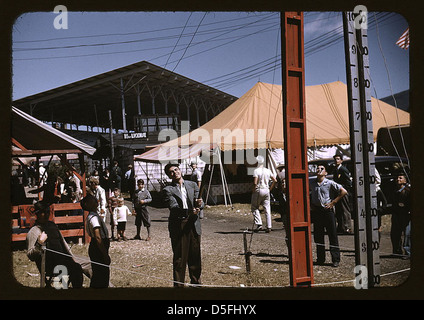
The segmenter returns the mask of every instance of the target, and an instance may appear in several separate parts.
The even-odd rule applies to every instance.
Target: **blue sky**
[[[13,100],[44,91],[140,61],[145,60],[238,97],[244,94],[258,81],[281,84],[279,14],[275,12],[175,12],[163,13],[153,12],[68,12],[66,29],[55,29],[53,22],[59,15],[52,12],[22,14],[13,25]],[[393,13],[372,13],[368,14],[369,23],[368,34],[369,41],[371,78],[373,82],[372,95],[381,98],[391,94],[388,72],[393,93],[409,89],[409,50],[400,49],[395,43],[408,26],[407,21],[400,15]],[[346,82],[341,12],[305,12],[305,51],[306,85],[315,85],[339,80]]]

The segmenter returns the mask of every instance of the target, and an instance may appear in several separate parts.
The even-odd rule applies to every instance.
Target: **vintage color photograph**
[[[348,11],[250,12],[78,12],[59,4],[48,12],[28,12],[17,17],[12,29],[11,180],[11,242],[14,279],[24,287],[74,290],[78,288],[239,288],[349,288],[353,290],[398,287],[408,280],[415,251],[411,245],[411,174],[411,160],[409,56],[410,44],[408,21],[399,13],[369,11],[361,4]]]

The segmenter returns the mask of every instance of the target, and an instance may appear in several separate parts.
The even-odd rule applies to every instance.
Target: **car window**
[[[383,163],[376,163],[376,167],[380,175],[390,175],[392,171],[393,163],[387,163],[381,162]]]
[[[408,166],[399,162],[393,161],[395,162],[384,162],[376,163],[376,167],[381,176],[393,175],[397,175],[400,172],[402,172],[404,167],[408,169]]]

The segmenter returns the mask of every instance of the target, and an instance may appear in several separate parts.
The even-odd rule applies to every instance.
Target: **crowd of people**
[[[125,205],[124,198],[121,192],[122,180],[122,172],[116,160],[111,169],[105,169],[100,177],[96,168],[87,180],[86,197],[83,196],[82,184],[71,168],[55,163],[45,170],[41,164],[39,177],[33,181],[28,180],[25,186],[39,186],[28,192],[41,195],[42,200],[34,203],[34,212],[36,216],[36,223],[29,231],[26,239],[28,259],[36,262],[37,267],[41,269],[42,246],[46,247],[46,255],[45,284],[51,287],[55,266],[62,265],[66,267],[70,275],[67,285],[71,284],[74,289],[82,286],[82,275],[86,274],[90,279],[90,287],[101,288],[110,286],[109,277],[109,270],[110,258],[108,252],[111,241],[128,240],[125,233],[127,217],[134,214],[136,218],[137,234],[134,239],[140,239],[141,226],[145,226],[148,234],[146,240],[150,241],[150,218],[147,206],[151,201],[152,197],[140,178],[137,182],[137,190],[132,183],[134,176],[131,164],[124,176],[125,186],[131,196],[132,209]],[[49,220],[50,206],[58,203],[80,203],[81,208],[76,213],[65,211],[67,215],[81,214],[85,211],[89,212],[84,228],[91,239],[88,251],[91,263],[77,260],[72,254],[57,225]],[[106,215],[110,222],[111,238],[106,226]]]
[[[311,223],[313,224],[313,238],[316,245],[316,253],[317,257],[316,264],[325,265],[325,236],[327,234],[332,267],[338,267],[340,263],[340,252],[338,235],[352,235],[355,216],[353,212],[353,195],[352,176],[347,167],[343,165],[343,154],[337,153],[333,156],[334,162],[331,168],[324,162],[317,165],[316,179],[310,180],[309,187]],[[392,200],[389,206],[386,196],[381,189],[381,178],[379,172],[375,169],[374,185],[376,190],[379,236],[381,231],[381,216],[387,214],[391,215],[391,225],[390,234],[393,256],[409,259],[411,252],[411,220],[410,216],[411,210],[410,200],[411,186],[408,181],[407,173],[401,170],[397,174],[393,193],[387,195]],[[266,232],[271,232],[270,205],[270,198],[271,194],[279,203],[279,207],[285,230],[288,226],[288,218],[286,210],[286,201],[285,174],[284,165],[278,166],[276,175],[263,166],[263,157],[257,156],[258,167],[254,171],[254,179],[251,206],[256,227],[255,232],[263,230],[261,217],[258,208],[262,205],[267,221]],[[333,175],[333,179],[326,178],[330,171]],[[286,235],[286,242],[289,246],[288,239]]]
[[[342,234],[353,235],[353,222],[356,218],[353,212],[353,203],[354,199],[353,195],[352,176],[347,167],[343,165],[343,155],[338,153],[333,156],[334,163],[330,169],[325,162],[317,165],[316,178],[309,183],[310,195],[310,209],[314,240],[316,247],[317,257],[316,264],[325,265],[325,234],[327,234],[332,267],[338,267],[340,262],[340,250],[338,240],[338,236]],[[385,196],[381,188],[381,177],[376,167],[373,185],[374,183],[377,199],[377,212],[379,239],[381,235],[382,215],[391,215],[390,237],[392,246],[392,256],[404,259],[409,259],[411,254],[411,188],[406,171],[400,170],[396,173],[394,190]],[[285,203],[284,173],[279,180],[280,187],[276,194],[281,203]],[[333,179],[326,178],[330,171],[333,175]],[[284,218],[285,214],[283,204],[281,213]],[[387,197],[391,199],[392,204],[388,205]],[[282,221],[287,223],[287,217]],[[284,167],[282,167],[280,172],[284,171]]]
[[[66,178],[61,193],[58,192],[58,175],[48,174],[45,183],[35,192],[44,191],[44,200],[36,204],[37,223],[30,231],[27,238],[28,250],[28,258],[40,265],[41,246],[70,255],[70,259],[60,258],[57,262],[68,267],[73,274],[69,279],[74,288],[80,287],[82,274],[87,274],[91,278],[90,287],[105,288],[110,286],[110,273],[109,266],[111,262],[109,254],[110,241],[128,241],[125,233],[128,216],[135,215],[136,235],[133,239],[141,240],[141,227],[145,226],[147,233],[146,242],[151,240],[151,222],[148,206],[153,199],[141,178],[133,185],[129,181],[136,178],[130,165],[124,176],[116,161],[110,170],[106,169],[98,176],[95,171],[88,179],[86,196],[83,198],[78,182],[71,170],[66,170]],[[196,163],[191,163],[192,176],[185,180],[177,163],[165,165],[164,173],[171,179],[171,183],[164,187],[162,192],[163,200],[169,210],[168,228],[173,255],[173,278],[175,286],[183,286],[187,267],[191,284],[196,285],[201,284],[201,222],[204,205],[200,189],[202,178]],[[332,181],[326,177],[329,170],[326,164],[319,164],[317,168],[317,179],[310,183],[310,203],[314,237],[318,265],[325,265],[325,234],[329,238],[331,265],[338,268],[340,261],[339,234],[352,234],[352,180],[350,172],[342,164],[344,158],[340,155],[334,155],[335,164]],[[58,229],[44,218],[49,204],[64,200],[80,202],[82,209],[89,212],[86,222],[85,228],[91,240],[88,251],[91,262],[91,268],[75,261]],[[287,224],[284,167],[280,165],[277,176],[264,166],[264,157],[257,156],[258,167],[253,171],[253,187],[251,199],[251,208],[255,224],[254,232],[272,232],[272,225],[270,199],[272,193],[278,197],[284,225],[287,231]],[[391,213],[391,237],[393,254],[410,257],[410,199],[411,187],[404,172],[399,174],[396,181],[397,189],[391,197],[393,203],[390,208],[386,207],[385,197],[379,186],[381,182],[376,171],[376,190],[378,197],[378,207],[381,214]],[[132,205],[131,209],[126,205],[121,190],[123,176],[127,191],[131,190],[130,197]],[[49,253],[46,276],[53,276],[54,256]],[[264,210],[266,221],[266,228],[262,227],[260,207]],[[111,237],[106,224],[106,216],[109,217]]]

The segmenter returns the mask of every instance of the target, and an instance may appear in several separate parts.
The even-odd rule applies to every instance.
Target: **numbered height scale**
[[[380,281],[380,269],[378,223],[376,187],[374,146],[370,84],[367,32],[366,28],[355,28],[355,19],[359,18],[352,12],[344,12],[343,17],[345,44],[346,66],[348,90],[348,100],[349,110],[351,155],[354,166],[353,177],[353,199],[354,209],[356,265],[367,267],[367,285],[371,287],[379,285]]]

